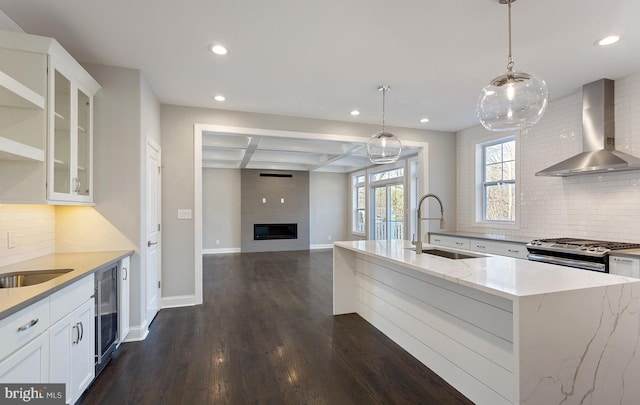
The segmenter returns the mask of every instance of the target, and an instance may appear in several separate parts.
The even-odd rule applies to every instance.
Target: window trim
[[[350,216],[351,214],[351,234],[359,236],[366,237],[368,222],[367,218],[369,210],[368,209],[368,187],[367,170],[362,170],[360,171],[350,173],[351,197],[350,199],[351,203]],[[356,210],[358,210],[357,203],[357,188],[364,187],[365,195],[364,215],[365,221],[364,231],[360,231],[356,229],[356,223],[357,217]],[[356,178],[363,175],[364,181],[356,183]]]
[[[474,201],[475,202],[473,226],[481,228],[490,228],[520,230],[520,206],[519,201],[521,177],[520,164],[520,141],[519,132],[505,136],[502,134],[488,138],[476,144],[476,162],[475,166],[476,176],[476,183]],[[484,150],[486,147],[511,141],[515,141],[515,179],[512,181],[507,181],[495,182],[495,184],[502,183],[510,183],[515,184],[514,199],[515,217],[515,221],[489,220],[485,219],[485,187],[484,177],[485,163]]]

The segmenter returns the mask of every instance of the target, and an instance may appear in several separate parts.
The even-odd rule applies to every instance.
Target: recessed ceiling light
[[[421,124],[422,123],[426,123],[429,122],[429,119],[427,118],[424,118],[420,119]]]
[[[213,98],[217,101],[222,102],[226,100],[226,98],[222,95],[217,95]]]
[[[357,110],[353,110],[349,113],[353,116],[357,116],[361,113]]]
[[[211,47],[211,51],[215,54],[220,55],[226,55],[228,51],[224,46],[220,45],[214,45]]]
[[[619,41],[620,40],[620,36],[616,35],[612,35],[605,37],[598,40],[594,43],[594,45],[599,46],[605,46],[613,44]]]

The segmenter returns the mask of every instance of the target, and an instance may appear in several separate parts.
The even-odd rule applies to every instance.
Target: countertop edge
[[[45,289],[19,300],[7,308],[0,310],[0,321],[13,314],[45,298],[83,278],[105,267],[110,266],[128,256],[130,256],[135,252],[132,250],[119,250],[115,251],[87,252],[61,253],[46,256],[67,255],[87,255],[96,254],[107,255],[113,252],[113,256],[109,258],[105,261],[101,261],[86,268],[80,269],[75,269],[68,273],[55,278],[44,283],[28,287],[19,287],[20,289],[25,288],[47,286],[48,283],[53,283]],[[8,268],[11,272],[20,268],[23,263],[29,263],[43,258],[36,258],[27,261],[0,267],[0,275],[9,271],[3,270]],[[57,267],[60,268],[68,268],[68,266]]]

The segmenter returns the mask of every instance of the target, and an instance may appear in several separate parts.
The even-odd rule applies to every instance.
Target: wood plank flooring
[[[422,364],[357,315],[332,316],[332,251],[308,251],[214,255],[204,257],[204,304],[200,306],[161,310],[157,316],[145,341],[123,344],[117,355],[95,381],[81,400],[82,404],[386,404],[471,404],[471,402]]]

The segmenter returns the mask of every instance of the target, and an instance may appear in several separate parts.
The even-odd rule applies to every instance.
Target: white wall
[[[321,247],[332,244],[334,241],[347,240],[349,219],[348,213],[349,201],[349,189],[348,174],[343,174],[310,172],[310,241],[311,247]]]
[[[344,135],[368,138],[372,134],[379,131],[379,126],[344,122],[208,109],[166,105],[162,105],[161,116],[161,123],[164,171],[162,184],[163,190],[163,297],[194,295],[195,275],[193,270],[195,266],[195,223],[191,220],[178,220],[176,216],[177,208],[194,208],[193,136],[194,124],[205,124]],[[429,153],[430,169],[428,173],[429,191],[442,196],[446,211],[451,212],[447,219],[450,223],[455,223],[455,146],[455,136],[451,133],[402,128],[387,128],[402,139],[429,142]]]
[[[457,160],[458,168],[457,185],[458,201],[457,230],[466,232],[503,233],[533,238],[550,237],[580,237],[619,241],[640,242],[640,171],[584,175],[566,178],[536,177],[534,173],[582,151],[582,92],[550,103],[547,111],[539,123],[527,133],[516,136],[520,147],[520,161],[517,179],[520,185],[520,193],[517,199],[520,204],[520,226],[516,229],[506,229],[479,226],[474,223],[475,144],[507,135],[490,133],[480,126],[461,131],[457,135]],[[640,156],[640,73],[615,81],[616,148],[635,156]]]
[[[203,206],[203,253],[213,253],[223,251],[240,251],[241,241],[241,218],[240,213],[241,185],[241,171],[237,169],[203,169],[202,186]]]

